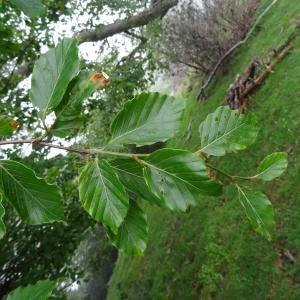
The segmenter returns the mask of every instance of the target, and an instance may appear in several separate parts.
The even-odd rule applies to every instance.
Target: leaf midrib
[[[201,193],[202,191],[202,190],[195,186],[190,183],[191,182],[186,181],[183,179],[179,177],[172,173],[165,171],[167,170],[161,169],[159,168],[154,165],[151,164],[145,161],[143,161],[143,165],[144,164],[147,166],[151,168],[151,167],[168,175],[175,178],[175,179],[179,179],[178,180],[183,182],[188,185],[200,191]]]
[[[123,138],[127,135],[129,135],[134,132],[134,131],[139,130],[146,126],[149,122],[148,123],[149,118],[147,121],[147,122],[142,125],[142,126],[134,128],[133,130],[128,131],[123,134],[116,137],[110,141],[109,142],[107,145],[110,145],[116,143],[114,142]]]
[[[266,231],[268,232],[267,227],[267,226],[261,218],[254,207],[253,206],[251,202],[247,197],[245,193],[243,191],[238,185],[237,187],[239,192],[243,195],[247,202],[250,206],[252,209],[254,213],[261,222],[261,223]]]
[[[123,169],[121,169],[117,167],[112,165],[111,167],[114,169],[127,174],[131,175],[140,179],[143,179],[143,177],[138,175],[134,173],[132,173],[129,171],[127,171]]]
[[[145,126],[149,125],[149,123],[153,122],[158,119],[158,115],[159,117],[162,110],[162,106],[163,108],[165,104],[166,106],[167,99],[168,98],[166,98],[163,103],[160,107],[159,112],[155,116],[151,118],[147,118],[146,122],[140,126],[133,129],[129,131],[125,132],[125,133],[118,136],[109,141],[107,145],[106,146],[113,144],[117,141],[129,135],[138,130],[140,130],[144,128]],[[165,124],[166,124],[166,122],[162,122]],[[123,123],[122,126],[123,128]],[[152,108],[153,110],[153,107]]]
[[[116,208],[116,204],[115,206],[114,201],[110,201],[111,199],[109,196],[109,189],[107,188],[103,178],[104,178],[102,174],[101,169],[99,165],[99,160],[95,161],[97,171],[99,172],[99,176],[105,193],[106,199],[106,203],[103,214],[103,220],[104,218],[104,214],[108,207],[109,209],[109,211],[110,219],[113,220],[113,226],[114,228],[112,230],[116,228],[118,228],[118,224],[116,224],[116,219],[113,213],[111,212],[114,211]],[[118,212],[122,219],[123,218],[121,213],[120,213],[118,209],[117,210]],[[123,202],[121,200],[120,203],[125,206]],[[113,227],[111,226],[110,226],[111,228]],[[113,210],[112,208],[113,206]]]
[[[245,125],[247,123],[245,122],[244,122],[239,125],[240,126],[234,127],[234,128],[223,135],[219,137],[199,150],[199,152],[203,152],[203,150],[212,145],[221,139],[225,137],[236,130],[240,128],[240,127]]]
[[[275,164],[270,165],[268,168],[261,172],[255,175],[254,177],[258,177],[266,173],[271,169],[274,168],[275,170],[274,165],[276,165],[276,161]],[[278,168],[278,166],[275,167]],[[278,161],[277,163],[279,164]]]
[[[104,217],[107,206],[109,206],[110,209],[112,207],[109,204],[110,201],[108,200],[110,199],[108,195],[107,189],[102,176],[101,170],[99,166],[99,162],[97,161],[95,162],[96,166],[96,170],[98,171],[101,182],[106,196],[106,203],[103,213],[103,220],[104,218]]]
[[[48,210],[48,208],[43,205],[35,195],[30,192],[31,191],[27,189],[10,173],[0,162],[0,168],[2,168],[13,180],[15,182],[33,199],[35,199],[35,201],[51,215],[55,217],[59,217],[58,216],[53,214],[53,213]]]
[[[54,88],[52,90],[50,97],[49,96],[47,104],[44,110],[43,117],[45,119],[50,103],[50,99],[52,99],[53,95],[60,78],[61,78],[62,71],[59,73],[59,75],[55,81]],[[69,46],[67,51],[65,57],[67,57],[73,44],[74,40],[73,39]],[[61,69],[62,70],[63,70],[67,59],[65,58],[63,63]],[[54,48],[55,53],[56,52],[56,48]]]

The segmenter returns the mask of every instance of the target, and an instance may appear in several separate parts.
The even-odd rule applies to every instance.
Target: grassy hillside
[[[289,170],[279,179],[271,183],[256,187],[266,193],[274,204],[276,215],[276,231],[271,242],[267,241],[252,230],[237,199],[227,190],[225,196],[219,199],[203,198],[198,206],[187,213],[178,215],[165,209],[146,207],[150,226],[149,244],[145,256],[132,258],[120,255],[110,284],[108,299],[152,300],[165,299],[219,299],[223,300],[246,299],[300,299],[300,70],[300,38],[294,42],[295,49],[279,64],[253,97],[251,108],[259,118],[261,129],[257,142],[248,150],[236,155],[229,155],[218,160],[220,167],[235,175],[251,174],[261,159],[271,152],[282,151],[289,151]],[[251,59],[264,56],[273,48],[280,45],[296,29],[296,25],[300,18],[300,2],[295,0],[280,0],[263,19],[260,27],[246,45],[238,51],[211,87],[209,100],[205,103],[197,103],[193,92],[188,95],[188,103],[181,135],[171,144],[193,150],[199,145],[198,128],[201,121],[220,104],[224,104],[224,93],[237,74],[242,72]],[[272,0],[265,0],[259,9],[261,12]]]

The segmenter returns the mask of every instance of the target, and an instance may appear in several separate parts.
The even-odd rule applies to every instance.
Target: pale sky
[[[77,19],[68,17],[69,21],[65,22],[59,21],[49,25],[49,28],[53,30],[53,39],[56,45],[62,37],[72,37],[74,33],[71,29],[75,27],[78,28],[82,27],[81,25],[85,23],[91,16],[86,13],[82,15],[78,14]],[[89,42],[79,45],[80,56],[85,60],[96,62],[101,62],[102,57],[109,53],[109,48],[107,47],[103,53],[98,54],[99,44],[100,42],[92,43],[94,42]],[[109,38],[109,43],[110,45],[119,49],[120,57],[126,56],[135,47],[132,43],[130,38],[126,38],[124,34],[118,34]],[[101,15],[101,23],[106,24],[113,23],[120,16],[106,15]],[[30,155],[33,146],[29,144],[22,145],[22,154],[24,157]],[[55,138],[53,143],[62,142],[64,146],[69,146],[76,142],[76,138],[68,142],[63,139]],[[48,157],[49,158],[53,157],[59,154],[66,154],[66,151],[52,148]],[[29,91],[31,83],[31,76],[30,76],[20,83],[20,85]],[[46,117],[46,124],[48,125],[52,124],[55,116],[53,113]],[[48,47],[42,44],[41,50],[41,54],[47,52]],[[12,147],[11,145],[1,146],[1,149],[6,149]],[[26,30],[25,22],[23,22],[19,24]]]

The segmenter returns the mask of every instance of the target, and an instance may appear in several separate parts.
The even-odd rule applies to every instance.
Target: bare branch
[[[146,42],[147,40],[148,39],[135,33],[131,31],[125,30],[127,31],[124,31],[126,34],[131,36],[137,39],[140,39],[142,43],[143,42]]]
[[[150,155],[148,154],[144,154],[124,153],[118,152],[108,151],[101,149],[84,149],[68,147],[63,146],[49,143],[42,141],[38,139],[26,139],[22,140],[14,140],[0,141],[0,146],[6,145],[29,144],[33,144],[63,150],[70,152],[76,153],[82,155],[94,155],[98,154],[107,155],[111,155],[123,157],[131,157],[135,156],[142,157]]]
[[[143,26],[156,19],[165,15],[168,10],[178,4],[178,0],[163,0],[165,1],[160,1],[155,4],[149,8],[136,15],[129,17],[125,19],[119,20],[111,24],[103,26],[94,30],[82,31],[76,35],[79,37],[80,43],[100,41],[116,34],[124,32],[134,28]]]

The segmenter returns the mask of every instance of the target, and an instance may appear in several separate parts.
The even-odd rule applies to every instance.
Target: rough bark
[[[163,1],[159,1],[149,8],[138,14],[125,19],[119,20],[111,24],[102,26],[94,30],[82,31],[78,34],[79,39],[80,43],[89,42],[93,42],[102,40],[119,33],[125,32],[129,30],[134,28],[143,26],[156,19],[161,17],[165,15],[168,10],[178,4],[178,0],[165,0]]]

